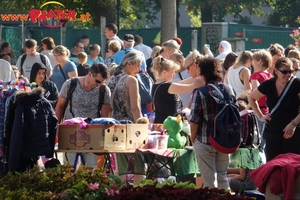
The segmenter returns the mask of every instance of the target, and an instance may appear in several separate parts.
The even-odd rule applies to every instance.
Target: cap
[[[128,42],[133,42],[134,40],[134,36],[131,34],[126,34],[123,39]]]

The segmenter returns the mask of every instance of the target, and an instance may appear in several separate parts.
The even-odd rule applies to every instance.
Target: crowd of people
[[[1,44],[0,65],[4,70],[0,75],[0,80],[9,81],[16,79],[22,79],[29,83],[34,82],[45,89],[45,96],[51,103],[60,124],[65,119],[77,117],[99,117],[97,96],[104,95],[103,104],[100,111],[100,117],[111,117],[117,120],[128,120],[133,122],[154,110],[148,109],[147,105],[141,104],[141,97],[139,91],[139,83],[135,76],[139,73],[149,74],[153,82],[151,94],[155,111],[154,123],[162,123],[167,117],[181,112],[186,108],[190,110],[189,120],[191,131],[191,138],[204,186],[210,187],[229,188],[234,176],[228,174],[227,170],[230,162],[228,154],[224,154],[217,151],[211,146],[208,139],[213,130],[213,121],[217,113],[214,112],[215,103],[208,93],[208,84],[213,84],[224,92],[228,92],[238,103],[242,102],[246,109],[255,111],[261,133],[265,125],[262,137],[262,142],[258,149],[265,153],[267,162],[271,160],[280,154],[290,152],[300,154],[300,146],[298,142],[300,135],[298,127],[300,120],[299,108],[300,104],[300,73],[299,69],[300,61],[300,53],[297,47],[290,45],[284,48],[279,44],[273,44],[266,50],[260,50],[255,52],[245,51],[238,53],[233,52],[231,45],[228,41],[221,41],[219,45],[219,54],[214,56],[208,45],[204,45],[202,54],[197,50],[193,50],[185,57],[180,50],[182,43],[181,38],[174,38],[152,48],[143,44],[142,36],[127,34],[122,39],[117,36],[118,30],[116,24],[107,24],[105,28],[105,35],[108,40],[105,47],[105,55],[100,56],[100,46],[96,44],[89,44],[89,38],[85,35],[78,40],[70,50],[62,45],[56,45],[51,37],[46,37],[41,40],[43,50],[39,53],[37,41],[29,38],[24,44],[26,52],[17,59],[15,66],[11,62],[10,55],[12,51],[9,44],[5,42]],[[145,168],[142,155],[135,155],[136,172],[135,183],[139,182],[145,178]],[[121,154],[117,156],[120,175],[127,173],[126,163],[129,159]],[[86,154],[85,163],[91,167],[97,167],[97,156],[93,154]],[[73,78],[77,78],[71,102],[67,101],[68,93]],[[101,85],[106,86],[103,94],[98,91]],[[69,154],[69,162],[74,161],[74,154]],[[280,105],[272,111],[282,95]],[[215,173],[217,173],[217,185],[215,185]],[[225,86],[229,85],[230,90],[224,90]]]

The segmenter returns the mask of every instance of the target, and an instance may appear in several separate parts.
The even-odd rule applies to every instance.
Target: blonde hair
[[[300,60],[300,54],[299,50],[290,50],[287,57],[290,58],[297,58],[295,59]]]
[[[108,68],[108,72],[110,76],[114,75],[114,73],[115,69],[119,66],[117,64],[113,62],[113,63],[110,64]]]
[[[117,40],[113,40],[111,41],[110,41],[108,45],[108,49],[115,53],[121,50],[121,46],[119,41]]]
[[[178,71],[180,68],[180,66],[174,62],[170,60],[165,59],[161,56],[159,56],[154,59],[154,63],[152,69],[151,69],[155,77],[159,77],[165,69],[165,71],[167,71],[171,70]]]
[[[250,59],[252,60],[253,53],[250,51],[245,51],[241,52],[238,56],[236,63],[243,64],[244,64]]]
[[[152,48],[151,58],[154,59],[152,58],[156,57],[157,53],[159,53],[161,51],[162,47],[161,46],[157,46],[157,45]]]
[[[180,46],[175,40],[169,40],[167,41],[163,43],[162,42],[162,46],[164,46],[168,48],[168,49],[172,49],[176,50],[174,51],[179,50]]]
[[[78,60],[78,63],[83,64],[87,63],[88,56],[87,55],[85,52],[79,52],[77,56]]]
[[[186,58],[185,59],[186,62],[187,60],[193,62],[198,63],[200,59],[204,58],[204,57],[203,55],[198,52],[200,51],[195,50],[191,52],[190,52]]]
[[[58,55],[63,55],[67,60],[70,55],[70,53],[69,48],[68,50],[65,46],[61,45],[57,45],[53,50],[53,53],[60,54]]]
[[[262,66],[267,68],[270,67],[271,67],[272,63],[272,57],[270,53],[271,52],[269,52],[265,50],[260,50],[255,52],[254,51],[252,58],[256,60],[262,60]]]

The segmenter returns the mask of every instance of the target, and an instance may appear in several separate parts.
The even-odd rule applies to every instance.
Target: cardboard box
[[[132,149],[143,148],[147,148],[148,140],[148,124],[126,124],[127,139],[126,144],[126,149]]]
[[[266,186],[266,200],[279,200],[283,199],[282,196],[283,198],[283,194],[277,195],[271,193],[269,183],[269,181]],[[299,176],[296,180],[295,185],[295,200],[298,200],[300,195],[300,178]]]
[[[59,125],[58,130],[58,138],[59,142],[58,145],[58,149],[67,150],[109,150],[126,150],[126,125],[97,125],[89,126],[81,130],[78,124],[74,125]]]

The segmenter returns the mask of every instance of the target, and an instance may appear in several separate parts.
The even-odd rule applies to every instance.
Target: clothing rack
[[[13,86],[15,88],[17,87],[19,89],[26,87],[30,87],[32,89],[38,87],[38,86],[35,82],[29,83],[24,82],[26,81],[21,80],[17,80],[19,79],[11,81],[5,82],[4,83],[1,79],[0,82],[0,89],[3,89],[3,86]]]

